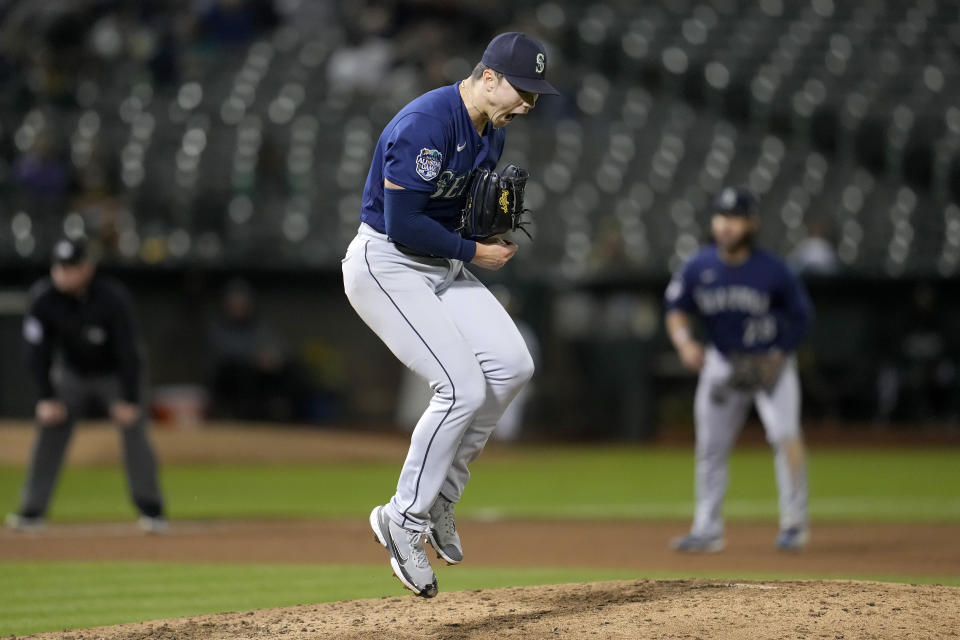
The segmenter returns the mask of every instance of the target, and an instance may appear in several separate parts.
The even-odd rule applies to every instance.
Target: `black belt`
[[[393,243],[398,250],[406,255],[413,257],[446,260],[446,258],[432,254],[417,251],[400,243],[393,241]]]

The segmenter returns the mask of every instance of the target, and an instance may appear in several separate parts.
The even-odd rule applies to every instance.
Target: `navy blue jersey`
[[[385,179],[406,189],[430,194],[429,203],[424,213],[439,222],[450,231],[459,226],[461,209],[472,170],[479,167],[494,169],[504,149],[505,135],[504,129],[495,129],[488,123],[482,136],[477,133],[459,93],[458,83],[424,93],[408,104],[387,124],[378,141],[363,192],[361,220],[382,233],[386,233],[384,220],[383,185]]]
[[[722,261],[714,245],[703,248],[675,274],[666,291],[665,302],[668,310],[680,310],[702,318],[708,339],[721,353],[763,351],[775,347],[788,351],[793,351],[806,335],[812,320],[813,310],[804,286],[782,261],[766,251],[755,250],[745,262],[739,265],[729,265]]]

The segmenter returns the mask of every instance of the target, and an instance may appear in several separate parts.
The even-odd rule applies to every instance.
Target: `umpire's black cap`
[[[713,203],[713,208],[714,212],[722,215],[741,216],[748,216],[756,214],[757,204],[756,199],[750,191],[741,187],[725,187],[716,194]]]
[[[67,265],[74,265],[83,263],[89,261],[89,253],[87,242],[82,238],[62,238],[56,242],[52,250],[51,261],[54,264]]]
[[[545,48],[538,41],[521,32],[505,32],[494,37],[488,45],[481,59],[482,64],[493,70],[503,74],[516,89],[534,94],[558,95],[559,93],[545,78],[547,63]]]

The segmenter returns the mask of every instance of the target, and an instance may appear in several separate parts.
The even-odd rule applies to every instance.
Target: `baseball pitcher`
[[[361,225],[343,260],[344,287],[348,299],[361,318],[408,368],[429,382],[434,395],[412,433],[409,451],[401,471],[396,492],[387,504],[373,508],[369,520],[377,541],[387,549],[394,574],[417,595],[433,598],[438,592],[437,580],[426,556],[423,537],[427,538],[439,557],[452,565],[462,561],[463,551],[452,512],[469,478],[468,466],[480,453],[503,412],[533,373],[533,361],[514,322],[489,290],[464,265],[470,263],[486,269],[500,269],[514,256],[518,246],[502,237],[505,232],[523,227],[525,170],[512,165],[495,172],[504,146],[506,124],[532,110],[540,94],[557,93],[545,79],[546,55],[542,44],[519,32],[499,34],[489,44],[470,78],[426,93],[406,105],[387,125],[377,143],[362,198]]]
[[[806,457],[800,423],[800,389],[794,352],[806,334],[812,319],[812,307],[803,285],[776,256],[753,246],[759,223],[754,196],[745,189],[727,187],[716,195],[711,225],[714,244],[703,248],[675,274],[665,293],[667,332],[684,366],[700,375],[694,401],[696,448],[695,481],[696,507],[691,533],[671,541],[674,549],[685,552],[718,552],[725,546],[722,506],[728,482],[728,458],[751,405],[755,405],[775,457],[776,479],[779,493],[780,531],[775,544],[781,550],[800,550],[808,540]],[[705,346],[693,336],[693,319],[699,319],[706,334]]]

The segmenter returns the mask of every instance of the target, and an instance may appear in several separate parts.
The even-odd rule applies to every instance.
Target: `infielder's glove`
[[[782,372],[785,359],[783,353],[777,350],[773,350],[765,352],[732,354],[729,359],[731,366],[731,371],[725,383],[728,388],[740,391],[754,391],[761,390],[769,392],[776,386]]]
[[[529,236],[521,219],[522,215],[527,212],[523,205],[524,189],[529,172],[511,163],[499,174],[488,169],[476,169],[472,175],[464,208],[461,213],[461,223],[458,230],[465,239],[482,240],[510,231],[519,229]]]

